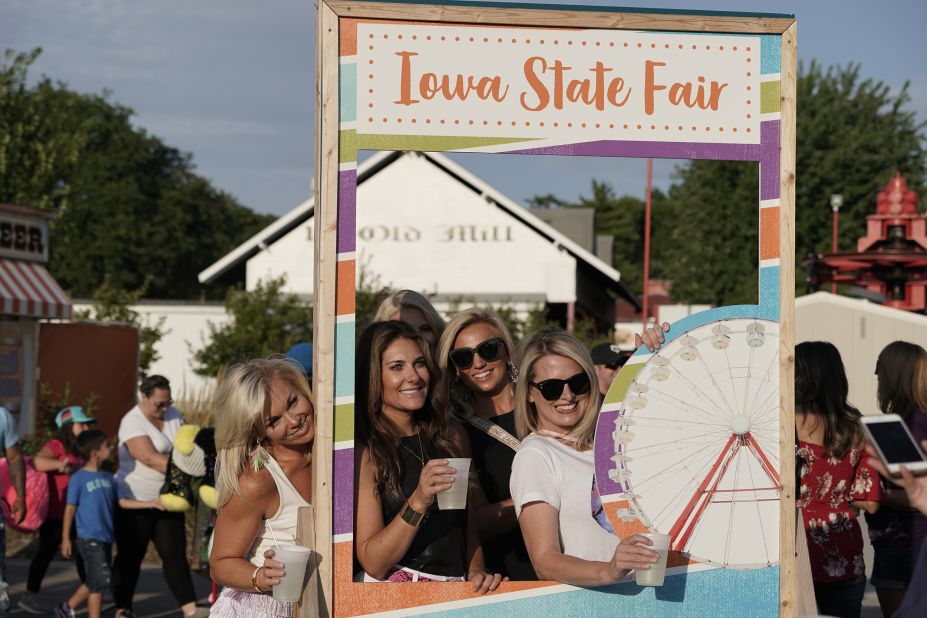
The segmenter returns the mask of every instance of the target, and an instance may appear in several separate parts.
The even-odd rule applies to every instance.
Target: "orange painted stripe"
[[[383,585],[356,583],[352,581],[352,552],[353,546],[351,542],[334,544],[334,613],[339,616],[351,616],[434,604],[473,598],[474,596],[469,583],[397,583]],[[486,596],[498,594],[546,587],[557,584],[557,582],[504,582],[497,591]]]
[[[357,54],[357,24],[359,20],[347,18],[341,18],[339,21],[339,56],[350,56]]]
[[[356,289],[355,280],[355,259],[337,261],[336,308],[336,316],[347,315],[355,313],[355,293]]]
[[[780,233],[779,226],[780,208],[778,206],[760,209],[760,260],[775,259],[780,257]]]

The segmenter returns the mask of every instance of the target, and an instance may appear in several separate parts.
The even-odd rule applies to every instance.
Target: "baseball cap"
[[[592,348],[591,353],[593,364],[604,365],[612,369],[617,368],[625,364],[630,354],[621,350],[616,344],[602,343]]]
[[[69,406],[59,411],[55,418],[55,425],[60,428],[67,424],[78,423],[83,423],[87,424],[96,422],[96,418],[89,417],[81,406]]]
[[[286,354],[287,358],[296,362],[302,367],[306,375],[312,375],[313,361],[312,355],[314,346],[310,343],[302,342],[294,345],[290,348]]]

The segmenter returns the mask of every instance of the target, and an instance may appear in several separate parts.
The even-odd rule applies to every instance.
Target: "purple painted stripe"
[[[354,467],[354,448],[335,450],[333,457],[333,476],[334,480],[333,507],[333,534],[339,534],[351,533],[353,529],[353,489]]]
[[[563,156],[592,156],[643,157],[682,159],[739,160],[758,161],[763,150],[760,144],[691,143],[681,142],[654,142],[603,140],[597,141],[509,151],[505,152],[517,154],[545,154]]]
[[[355,252],[356,247],[356,238],[355,234],[356,220],[356,169],[339,171],[338,219],[337,253]]]
[[[622,487],[613,481],[609,476],[608,472],[614,467],[614,463],[611,459],[616,452],[613,434],[615,430],[615,420],[618,416],[618,411],[600,412],[597,422],[595,442],[595,464],[596,482],[600,495],[607,495],[622,492]]]
[[[763,146],[763,152],[760,162],[760,200],[766,200],[780,198],[780,120],[773,120],[761,122],[761,142]]]

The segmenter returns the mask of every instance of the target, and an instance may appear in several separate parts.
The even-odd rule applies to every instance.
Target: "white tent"
[[[839,350],[845,365],[849,382],[849,400],[865,414],[877,414],[877,383],[874,373],[876,360],[881,350],[888,344],[896,340],[906,340],[927,348],[927,316],[899,310],[865,301],[832,294],[827,292],[816,293],[796,298],[796,343],[820,340],[832,342]]]

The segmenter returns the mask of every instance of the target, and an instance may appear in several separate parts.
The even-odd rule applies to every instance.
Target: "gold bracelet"
[[[263,591],[258,587],[257,582],[257,574],[262,567],[256,567],[251,576],[251,581],[252,585],[257,592],[263,594]]]
[[[407,500],[400,511],[400,516],[403,521],[415,527],[419,526],[425,517],[427,513],[421,513],[413,509]]]

